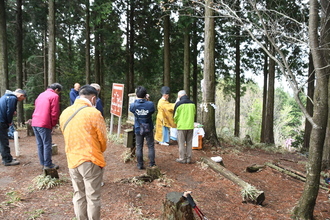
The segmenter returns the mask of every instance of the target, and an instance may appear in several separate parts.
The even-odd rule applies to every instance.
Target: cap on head
[[[163,86],[161,89],[161,93],[162,95],[166,94],[170,94],[170,88],[167,86]]]

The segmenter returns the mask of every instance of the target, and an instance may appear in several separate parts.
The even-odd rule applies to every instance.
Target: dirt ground
[[[238,148],[234,146],[224,146],[217,152],[198,150],[193,150],[194,164],[179,164],[174,161],[178,155],[178,145],[163,146],[156,144],[156,163],[164,175],[162,181],[156,180],[150,183],[139,184],[135,183],[123,183],[122,179],[135,177],[145,173],[145,170],[138,170],[134,160],[124,164],[123,154],[127,149],[121,144],[117,144],[109,141],[107,150],[105,154],[107,162],[104,178],[101,215],[102,219],[160,219],[162,212],[163,202],[168,192],[182,192],[190,190],[196,203],[209,220],[224,219],[234,220],[239,219],[290,219],[290,213],[300,197],[304,186],[303,182],[293,178],[267,167],[256,173],[249,173],[245,171],[246,167],[255,164],[263,164],[267,162],[276,162],[304,173],[306,158],[294,153],[271,153],[258,149]],[[0,165],[0,219],[74,219],[72,200],[72,188],[69,176],[65,154],[63,137],[60,131],[56,130],[53,136],[53,143],[57,143],[59,154],[53,156],[53,162],[60,166],[59,173],[60,179],[66,180],[63,184],[48,190],[37,190],[31,181],[43,171],[38,161],[35,137],[26,135],[26,131],[19,131],[19,140],[21,152],[18,159],[22,164],[13,167]],[[256,205],[249,203],[243,203],[240,193],[241,188],[226,178],[201,164],[199,158],[221,156],[226,167],[243,180],[260,190],[264,191],[266,198],[262,205]],[[316,219],[330,219],[330,202],[328,191],[320,189],[314,213]],[[11,139],[10,143],[12,155],[15,155],[14,143]],[[144,154],[147,161],[147,147],[145,147]]]

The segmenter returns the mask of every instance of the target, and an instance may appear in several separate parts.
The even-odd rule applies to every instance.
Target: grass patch
[[[56,186],[60,185],[65,182],[65,180],[57,179],[58,178],[53,178],[50,176],[49,175],[45,176],[41,174],[33,179],[32,181],[35,187],[40,190],[49,189],[50,189]]]
[[[34,220],[41,217],[41,215],[45,213],[46,212],[42,209],[38,209],[32,212],[26,212],[26,213],[31,215],[28,217],[28,220]]]

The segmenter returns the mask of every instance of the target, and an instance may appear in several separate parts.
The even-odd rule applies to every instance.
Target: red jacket
[[[60,111],[59,100],[59,95],[52,89],[48,88],[47,90],[40,94],[36,100],[35,101],[35,108],[34,112],[32,116],[32,126],[36,127],[40,127],[52,129],[54,127],[55,127],[58,122],[59,115]]]

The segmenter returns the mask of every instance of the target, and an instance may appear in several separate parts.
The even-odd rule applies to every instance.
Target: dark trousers
[[[4,124],[5,123],[0,123],[0,150],[3,162],[8,163],[10,163],[11,162],[13,158],[10,152],[9,142],[8,133],[8,125]]]
[[[152,131],[144,135],[136,134],[136,151],[137,163],[138,168],[142,168],[144,163],[143,158],[143,151],[144,139],[145,137],[147,142],[148,148],[148,152],[149,164],[150,166],[154,166],[155,164],[155,158],[154,139],[153,133]]]

